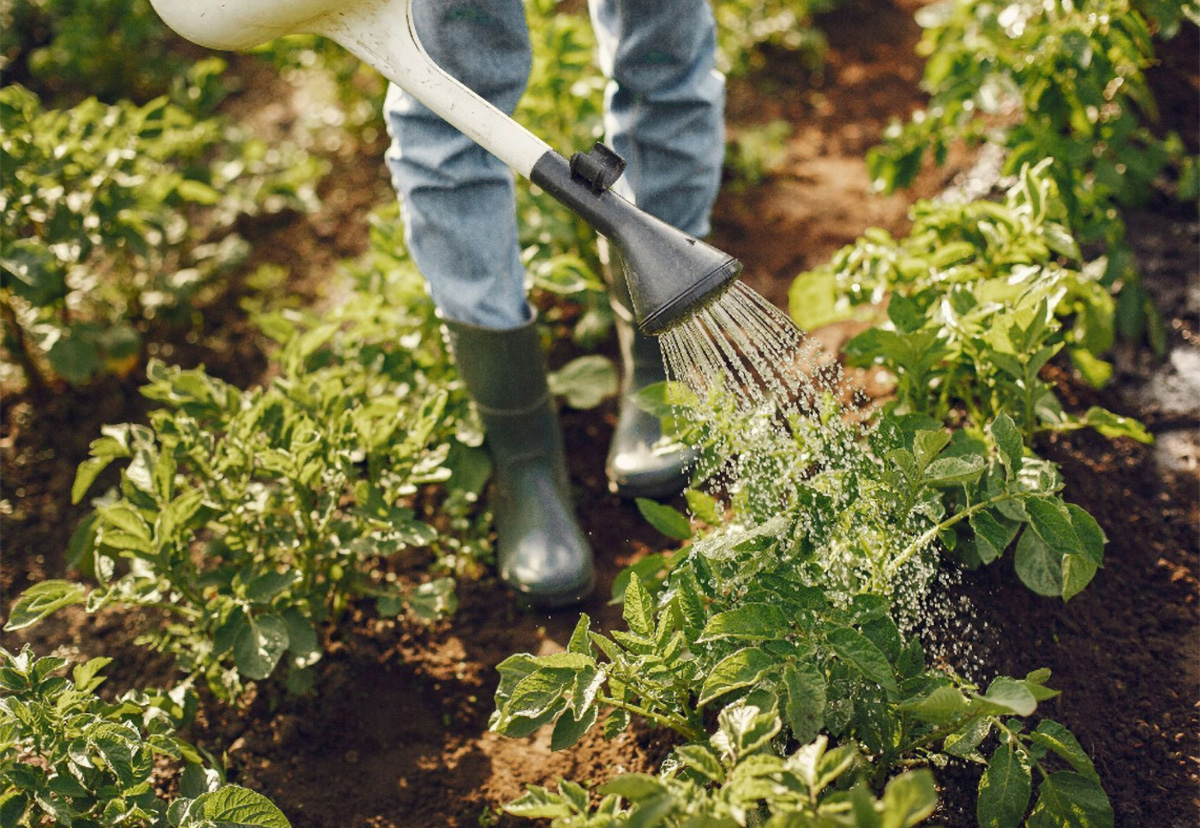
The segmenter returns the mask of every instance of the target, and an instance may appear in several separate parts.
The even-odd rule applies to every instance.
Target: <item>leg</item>
[[[715,24],[708,0],[681,0],[672,4],[647,0],[589,0],[600,49],[601,66],[610,80],[606,95],[606,129],[609,144],[628,161],[627,173],[615,187],[647,212],[697,237],[710,232],[709,215],[719,187],[724,147],[724,79],[715,68]],[[659,420],[640,409],[632,399],[643,387],[667,379],[658,340],[640,333],[634,325],[629,293],[616,252],[603,243],[600,249],[606,264],[623,370],[620,412],[605,466],[610,489],[623,497],[659,497],[677,493],[685,484],[692,453],[681,450],[663,452],[655,447],[662,435]]]
[[[710,232],[709,215],[719,187],[724,149],[724,77],[715,69],[715,22],[708,0],[683,0],[667,3],[656,0],[590,0],[591,15],[599,44],[601,67],[610,81],[606,94],[606,131],[609,144],[629,162],[623,183],[642,209],[692,235],[702,238]]]
[[[392,143],[386,159],[400,200],[409,250],[429,285],[435,303],[447,318],[491,328],[517,328],[530,320],[525,294],[525,274],[519,258],[512,173],[504,164],[466,137],[394,84],[389,90],[384,110]],[[531,53],[521,0],[500,0],[484,3],[473,0],[415,0],[414,21],[423,47],[441,67],[505,112],[511,113],[523,92],[530,72]]]
[[[401,202],[408,246],[446,322],[446,331],[463,383],[475,401],[487,432],[487,446],[494,468],[491,502],[497,531],[497,561],[500,577],[528,602],[548,607],[577,602],[593,588],[593,555],[577,523],[571,504],[561,433],[547,383],[545,361],[533,315],[525,298],[524,271],[519,258],[512,173],[505,165],[396,87],[390,88],[385,111],[393,143],[387,159]],[[420,0],[413,6],[418,34],[426,50],[444,69],[507,113],[512,113],[528,79],[531,57],[521,0]]]

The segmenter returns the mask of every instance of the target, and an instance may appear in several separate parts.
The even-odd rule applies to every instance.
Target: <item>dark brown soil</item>
[[[609,744],[593,735],[573,749],[552,754],[546,733],[528,740],[509,740],[487,732],[498,662],[516,651],[551,652],[563,646],[578,616],[575,610],[547,614],[522,611],[492,577],[460,585],[460,610],[453,619],[430,628],[353,612],[321,666],[316,698],[298,701],[264,692],[240,711],[207,704],[190,736],[227,760],[231,778],[272,796],[298,828],[519,825],[497,810],[529,784],[551,784],[559,776],[599,783],[622,770],[654,770],[671,745],[669,735],[640,728]],[[1064,469],[1070,498],[1098,517],[1110,539],[1106,566],[1091,587],[1068,604],[1039,598],[1022,587],[1006,563],[964,577],[983,631],[973,644],[994,674],[1017,674],[1048,665],[1062,694],[1042,711],[1071,728],[1094,758],[1122,828],[1195,826],[1200,788],[1200,638],[1197,623],[1198,479],[1194,471],[1164,472],[1146,447],[1080,432],[1042,446]],[[714,241],[746,262],[745,281],[781,306],[795,273],[820,262],[871,224],[902,233],[910,199],[941,190],[955,170],[929,171],[915,192],[885,198],[869,195],[863,156],[892,116],[901,117],[920,103],[913,0],[861,0],[821,20],[831,42],[826,67],[820,79],[785,61],[773,61],[768,74],[730,85],[730,132],[783,118],[794,126],[784,164],[761,185],[742,191],[729,187],[718,204]],[[32,581],[63,575],[65,542],[83,510],[67,505],[73,473],[102,424],[144,416],[133,377],[85,390],[41,396],[7,392],[0,418],[0,456],[3,460],[3,556],[0,583],[5,603]],[[279,261],[293,270],[289,286],[306,302],[319,302],[335,261],[365,249],[365,211],[390,197],[378,140],[366,145],[345,145],[331,157],[335,171],[325,186],[326,206],[317,217],[286,216],[244,228],[265,260]],[[581,520],[597,551],[601,576],[597,593],[583,607],[601,627],[618,625],[621,612],[605,602],[612,577],[640,554],[669,545],[627,504],[605,493],[602,462],[616,410],[611,400],[595,411],[564,411],[563,420]],[[5,634],[3,644],[116,656],[111,684],[119,688],[169,680],[169,662],[133,646],[132,641],[153,619],[114,611],[95,617],[68,612],[21,635]],[[1196,225],[1170,208],[1137,217],[1140,260],[1153,263],[1148,284],[1162,298],[1172,344],[1196,346],[1196,320],[1181,299],[1197,277]],[[265,370],[264,344],[230,301],[208,310],[199,336],[180,336],[166,357],[182,364],[205,362],[214,373],[243,385]],[[1064,369],[1053,370],[1072,406],[1101,405],[1146,418],[1154,430],[1196,427],[1194,420],[1158,417],[1127,402],[1122,392],[1136,378],[1124,376],[1101,396],[1085,388]],[[951,828],[972,827],[977,768],[951,768],[940,775],[946,787],[940,822]],[[287,91],[256,75],[233,106],[259,114],[279,102]],[[284,105],[263,116],[271,129],[288,130],[290,110]],[[835,344],[841,331],[818,333]]]

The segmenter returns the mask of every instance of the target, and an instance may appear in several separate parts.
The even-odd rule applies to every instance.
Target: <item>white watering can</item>
[[[326,36],[342,45],[521,175],[528,178],[577,213],[616,246],[625,262],[636,322],[645,333],[659,335],[720,295],[740,273],[741,262],[645,213],[608,189],[624,169],[624,160],[600,143],[589,154],[575,153],[569,163],[551,147],[440,68],[423,49],[415,30],[411,0],[150,0],[163,20],[182,36],[201,45],[220,50],[244,50],[287,34],[308,33]]]

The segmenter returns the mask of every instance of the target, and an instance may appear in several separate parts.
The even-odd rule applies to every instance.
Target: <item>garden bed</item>
[[[189,736],[226,760],[232,780],[270,796],[297,828],[510,825],[527,824],[498,811],[529,784],[551,784],[559,777],[600,783],[621,771],[655,771],[672,744],[670,735],[640,725],[609,743],[595,730],[570,750],[551,752],[548,731],[523,741],[488,732],[498,662],[516,652],[547,654],[565,646],[578,612],[536,613],[520,609],[493,577],[459,583],[459,611],[436,625],[380,619],[366,606],[353,609],[319,668],[316,697],[300,700],[263,692],[236,710],[206,704]],[[1063,467],[1071,499],[1093,514],[1109,536],[1105,567],[1088,589],[1068,603],[1036,596],[1021,585],[1007,562],[965,575],[958,589],[969,599],[972,663],[983,664],[977,682],[1049,666],[1061,695],[1040,711],[1069,727],[1092,757],[1121,826],[1191,827],[1200,808],[1200,752],[1197,530],[1200,519],[1196,457],[1181,449],[1172,468],[1154,448],[1085,432],[1048,439],[1038,448]],[[760,184],[725,190],[716,210],[714,242],[746,262],[745,281],[780,306],[797,271],[819,264],[871,225],[902,233],[913,194],[870,196],[864,156],[891,117],[904,117],[919,101],[918,31],[909,2],[862,0],[821,21],[831,43],[821,78],[783,64],[730,86],[731,134],[780,119],[793,125],[784,158]],[[67,506],[74,472],[102,424],[143,419],[146,407],[133,377],[106,380],[81,392],[7,393],[0,423],[4,470],[3,591],[6,603],[32,582],[64,575],[63,549],[83,509]],[[335,260],[365,249],[365,211],[388,193],[380,141],[335,152],[320,215],[288,215],[242,229],[253,245],[288,250],[289,288],[312,303],[326,300],[322,287]],[[581,607],[604,630],[620,624],[621,608],[608,604],[609,586],[619,570],[646,553],[675,545],[648,526],[635,507],[605,493],[603,463],[616,408],[613,400],[589,411],[565,410],[563,418],[580,519],[599,556],[598,591]],[[1195,298],[1198,224],[1177,206],[1159,205],[1132,218],[1133,241],[1151,293],[1160,299],[1172,349],[1198,349]],[[147,619],[111,610],[91,617],[73,608],[26,630],[3,635],[10,651],[28,639],[43,654],[55,649],[115,657],[110,690],[168,681],[170,662],[132,644]],[[1109,389],[1093,392],[1057,362],[1048,369],[1072,411],[1097,404],[1143,420],[1155,433],[1196,433],[1195,413],[1164,410],[1140,395],[1148,379],[1138,372],[1165,370],[1131,353]],[[166,359],[186,366],[204,362],[213,374],[243,386],[260,378],[265,344],[236,312],[208,316],[200,335],[178,343]],[[973,827],[977,766],[953,766],[938,772],[945,789],[938,822],[952,828]],[[924,175],[915,194],[936,194],[951,182],[954,167]],[[266,107],[290,91],[276,80],[278,94],[243,96],[233,107]],[[813,332],[832,347],[846,339],[843,328]],[[870,372],[855,374],[874,394],[887,391]]]

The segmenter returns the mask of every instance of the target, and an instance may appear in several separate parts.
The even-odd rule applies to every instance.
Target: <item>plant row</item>
[[[941,164],[957,143],[990,143],[1005,149],[1004,172],[1010,174],[1053,158],[1044,173],[1055,181],[1063,209],[1062,222],[1085,247],[1106,252],[1101,283],[1118,291],[1117,328],[1128,340],[1146,340],[1160,355],[1165,347],[1165,332],[1145,288],[1141,286],[1126,238],[1122,210],[1142,205],[1170,178],[1177,198],[1189,203],[1200,197],[1200,167],[1178,134],[1162,130],[1147,73],[1155,64],[1155,40],[1175,37],[1182,27],[1200,25],[1200,8],[1193,2],[1160,2],[1156,0],[1017,0],[999,11],[987,0],[952,0],[921,9],[916,19],[926,29],[919,50],[927,57],[922,84],[930,101],[907,122],[891,124],[884,144],[867,155],[871,174],[880,190],[891,190],[911,184],[928,156]]]

